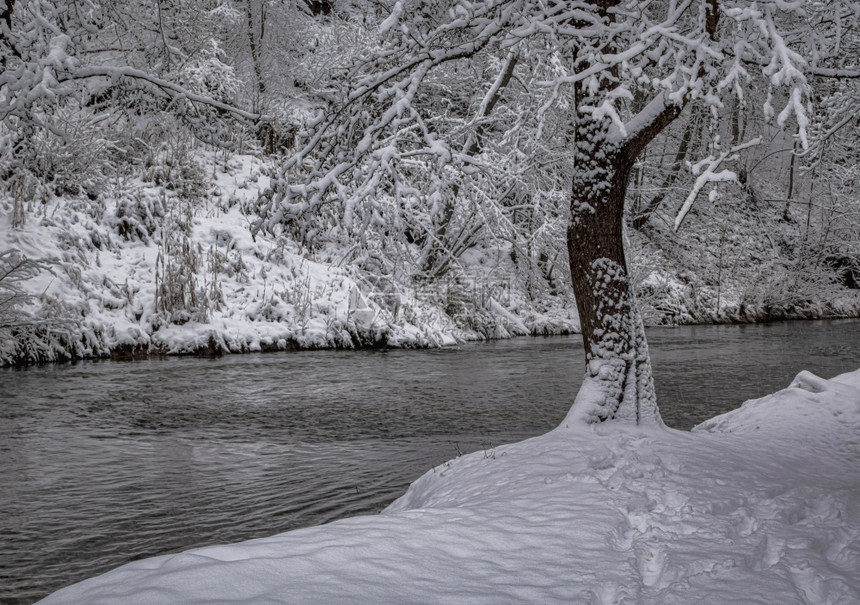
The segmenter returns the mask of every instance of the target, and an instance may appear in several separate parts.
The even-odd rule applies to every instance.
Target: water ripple
[[[313,352],[130,362],[92,362],[0,371],[0,603],[30,603],[60,587],[133,560],[203,545],[259,537],[357,514],[376,512],[402,493],[408,483],[437,464],[457,455],[545,432],[562,420],[578,387],[583,362],[579,337],[516,340],[433,351]],[[796,322],[769,326],[705,326],[649,332],[663,417],[670,425],[685,429],[746,399],[784,387],[800,368],[830,375],[860,366],[860,322]]]

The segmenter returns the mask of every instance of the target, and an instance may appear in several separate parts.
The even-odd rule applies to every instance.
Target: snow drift
[[[573,603],[854,603],[860,601],[860,377],[860,370],[827,381],[803,371],[790,387],[699,425],[690,433],[668,429],[564,425],[540,437],[457,458],[428,472],[380,515],[360,517],[237,544],[207,547],[135,562],[54,593],[41,603],[54,604],[399,603]]]

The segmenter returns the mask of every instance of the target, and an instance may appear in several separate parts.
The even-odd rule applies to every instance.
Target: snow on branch
[[[186,99],[191,102],[199,103],[230,114],[237,118],[241,118],[253,122],[264,121],[268,119],[266,116],[241,109],[229,104],[218,101],[209,97],[191,92],[185,87],[134,68],[125,67],[89,66],[74,70],[66,78],[59,78],[59,81],[73,80],[103,77],[117,82],[123,79],[138,80],[149,84],[161,90],[168,96],[175,99]]]
[[[669,112],[679,112],[683,107],[683,102],[673,102],[669,97],[669,93],[663,92],[650,101],[645,107],[626,123],[622,123],[617,113],[612,117],[613,125],[610,129],[607,137],[609,141],[619,144],[627,140],[632,141],[644,137],[647,130]]]
[[[257,124],[270,120],[265,116],[241,109],[230,102],[237,82],[232,67],[221,62],[222,52],[214,24],[192,28],[202,35],[186,41],[195,45],[193,58],[172,47],[176,40],[167,41],[161,28],[160,38],[168,52],[185,59],[177,71],[171,71],[170,60],[164,66],[154,55],[146,58],[146,37],[156,35],[142,23],[143,35],[134,26],[127,28],[125,18],[139,18],[147,8],[137,3],[115,5],[95,0],[79,3],[56,0],[21,0],[9,4],[3,14],[0,41],[0,121],[13,130],[28,125],[64,137],[60,113],[74,110],[80,115],[91,114],[106,103],[144,112],[154,107],[171,112],[191,126],[198,137],[215,143],[227,118]],[[128,90],[143,91],[155,104],[142,103],[139,95],[125,95]],[[136,49],[122,50],[125,44]]]
[[[851,69],[829,68],[813,66],[809,66],[806,71],[811,75],[819,77],[838,79],[860,79],[860,69]]]
[[[379,25],[379,33],[384,34],[395,28],[398,24],[403,11],[402,1],[398,0],[394,5],[389,16]]]
[[[760,136],[731,148],[715,157],[713,155],[699,161],[691,167],[692,174],[697,177],[693,186],[677,215],[674,222],[674,230],[677,232],[703,188],[710,183],[725,182],[737,182],[737,176],[735,172],[727,169],[719,170],[720,166],[724,162],[737,159],[739,152],[760,144],[762,140]],[[713,195],[716,191],[712,191],[711,199],[713,202]]]
[[[720,14],[718,22],[697,0],[663,3],[626,1],[612,5],[613,19],[602,19],[596,2],[540,2],[516,0],[421,2],[414,0],[390,0],[390,11],[363,52],[354,54],[326,85],[325,96],[329,101],[299,134],[297,152],[284,163],[273,194],[262,203],[258,228],[289,222],[309,212],[341,213],[330,220],[348,228],[360,225],[361,203],[382,204],[385,196],[411,197],[435,211],[441,197],[463,195],[458,184],[479,173],[485,175],[494,170],[516,172],[535,148],[554,148],[557,164],[564,164],[564,133],[574,112],[584,110],[607,126],[606,136],[632,158],[691,102],[702,102],[717,109],[731,93],[742,99],[752,80],[749,64],[759,66],[767,79],[771,104],[779,87],[788,95],[782,111],[764,110],[781,125],[795,118],[801,141],[806,142],[811,89],[806,75],[825,59],[826,33],[804,34],[827,27],[805,18],[818,9],[807,2],[724,0],[707,4]],[[696,164],[696,184],[677,221],[678,226],[701,190],[710,182],[733,180],[736,175],[720,166],[754,141]],[[486,152],[494,148],[512,164],[490,168]],[[822,63],[849,74],[850,63]],[[834,0],[833,6],[846,7],[850,0]],[[494,110],[503,88],[506,96]],[[577,90],[590,93],[576,98]]]
[[[475,128],[476,134],[468,135],[436,132],[439,122],[448,122],[450,118],[427,112],[428,75],[442,73],[441,67],[462,59],[480,56],[488,45],[506,37],[505,28],[519,17],[516,2],[488,2],[459,7],[453,20],[422,32],[420,19],[405,19],[404,2],[395,5],[380,34],[385,41],[381,47],[354,60],[342,80],[331,83],[342,94],[340,102],[322,111],[310,125],[308,137],[297,152],[284,163],[276,191],[262,209],[263,217],[274,208],[274,214],[258,222],[255,231],[265,224],[271,228],[283,220],[293,218],[333,201],[342,204],[344,227],[351,230],[356,206],[365,200],[374,198],[381,187],[400,186],[417,189],[407,182],[416,162],[424,162],[424,169],[440,171],[445,165],[466,163],[478,147],[482,123],[492,111],[517,62],[517,54],[510,50],[498,75],[481,101],[476,115],[469,123],[459,125],[463,133]],[[431,201],[437,197],[437,185],[431,185],[425,196]],[[468,18],[461,13],[468,8]]]
[[[770,62],[764,69],[764,74],[770,78],[771,83],[775,86],[786,86],[790,88],[789,101],[777,117],[778,126],[782,127],[793,112],[797,123],[800,140],[804,148],[808,147],[807,128],[809,121],[806,108],[803,102],[803,96],[808,93],[807,81],[803,71],[807,66],[807,62],[801,55],[789,48],[773,21],[772,17],[768,15],[763,24],[766,28],[773,47],[773,54]],[[773,109],[766,105],[766,112],[772,115]]]

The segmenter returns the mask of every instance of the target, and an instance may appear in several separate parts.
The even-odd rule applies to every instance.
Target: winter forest
[[[857,193],[858,9],[852,2],[537,2],[201,1],[5,0],[0,17],[0,361],[7,364],[106,356],[120,359],[167,353],[213,353],[321,347],[432,346],[478,339],[600,330],[599,300],[619,295],[646,325],[857,316],[860,227]],[[597,292],[589,285],[606,277],[607,287]]]
[[[860,0],[3,0],[0,9],[0,602],[69,604],[354,603],[860,603],[860,337]]]

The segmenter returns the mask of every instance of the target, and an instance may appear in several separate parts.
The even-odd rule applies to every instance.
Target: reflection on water
[[[206,544],[237,541],[381,509],[422,473],[455,455],[525,438],[552,429],[564,416],[580,383],[583,360],[579,336],[512,340],[427,351],[313,352],[233,356],[213,360],[185,358],[131,362],[91,362],[0,371],[0,603],[29,603],[55,589],[135,559]],[[662,414],[668,425],[683,429],[752,398],[785,387],[801,368],[828,376],[860,367],[860,321],[835,321],[743,326],[700,326],[649,331]]]

